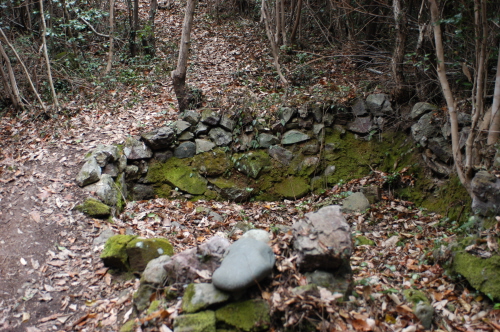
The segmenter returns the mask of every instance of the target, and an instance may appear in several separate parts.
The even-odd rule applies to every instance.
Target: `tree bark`
[[[471,180],[464,172],[462,162],[462,155],[459,144],[459,133],[456,103],[450,88],[448,80],[446,76],[446,69],[444,59],[444,54],[441,28],[439,22],[439,11],[436,0],[429,0],[435,43],[435,48],[437,60],[437,72],[439,80],[446,102],[450,119],[452,142],[452,148],[454,163],[459,179],[471,197],[472,197],[471,184]]]
[[[394,93],[395,99],[400,100],[405,97],[407,89],[403,69],[407,31],[406,13],[403,10],[401,4],[401,0],[393,0],[393,10],[395,23],[396,37],[391,66],[392,71],[396,86]]]
[[[296,39],[296,35],[300,21],[301,17],[302,7],[302,1],[304,0],[298,0],[296,14],[295,20],[291,34],[290,39],[292,45],[294,44]]]
[[[57,97],[57,95],[54,88],[51,70],[50,62],[47,49],[46,36],[46,27],[44,13],[43,4],[43,0],[39,0],[41,17],[42,27],[42,45],[46,64],[49,84],[52,94],[55,111],[59,110],[59,103]]]
[[[178,60],[176,69],[172,73],[171,75],[173,83],[174,91],[178,100],[179,107],[179,111],[182,112],[188,108],[189,104],[189,100],[185,82],[186,78],[187,65],[190,43],[190,33],[192,28],[195,6],[195,0],[187,0],[182,32],[179,50]]]
[[[110,27],[109,36],[109,44],[108,59],[105,74],[106,76],[111,71],[113,59],[114,38],[113,33],[114,35],[114,0],[110,0],[110,12],[109,23]]]
[[[0,63],[0,68],[2,75],[2,80],[4,84],[5,88],[9,95],[10,99],[16,110],[21,110],[21,101],[18,88],[13,69],[11,65],[10,60],[4,49],[0,41],[0,54],[4,61],[7,71],[7,75],[5,72],[2,65]],[[10,86],[9,84],[10,81]]]
[[[488,135],[487,140],[487,144],[490,145],[494,144],[497,142],[500,135],[500,53],[497,62],[495,84],[491,115],[491,121],[489,125]]]

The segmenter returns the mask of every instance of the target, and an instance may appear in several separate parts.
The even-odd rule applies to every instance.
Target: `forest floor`
[[[112,144],[177,119],[176,103],[168,74],[175,64],[175,53],[169,48],[177,42],[182,23],[182,8],[173,7],[157,16],[159,56],[170,61],[169,66],[143,67],[142,73],[136,66],[133,79],[143,78],[150,83],[120,87],[82,85],[82,93],[100,96],[97,102],[87,103],[83,98],[64,101],[63,107],[70,114],[35,122],[29,113],[5,115],[0,121],[0,331],[116,331],[132,314],[132,295],[138,284],[138,279],[111,275],[98,258],[104,244],[95,239],[107,228],[117,234],[129,232],[147,237],[163,236],[171,240],[177,252],[201,243],[217,232],[227,233],[238,221],[249,221],[255,226],[272,232],[279,270],[274,273],[291,276],[280,284],[272,281],[261,290],[261,296],[269,301],[274,311],[274,330],[280,330],[285,326],[293,330],[308,320],[323,331],[423,331],[413,312],[412,305],[402,295],[405,289],[415,288],[426,292],[436,311],[432,326],[435,331],[500,331],[500,313],[489,299],[468,289],[464,283],[450,279],[432,257],[432,250],[448,244],[455,235],[439,215],[420,209],[409,202],[402,201],[385,192],[382,201],[363,214],[346,215],[355,237],[362,235],[374,241],[375,246],[357,245],[351,261],[356,287],[350,300],[342,303],[333,298],[294,297],[289,290],[306,281],[297,271],[285,247],[291,239],[286,234],[275,232],[277,225],[288,225],[321,204],[339,202],[344,193],[357,186],[370,183],[383,185],[383,174],[376,173],[330,190],[323,196],[312,195],[296,201],[236,204],[229,202],[192,202],[158,199],[146,202],[129,202],[125,211],[113,224],[87,217],[72,209],[90,194],[76,186],[74,179],[82,164],[84,154],[100,144]],[[280,99],[278,85],[264,37],[258,23],[251,20],[227,20],[217,24],[200,14],[193,30],[191,69],[188,73],[188,82],[204,91],[206,106],[233,110],[242,106],[258,113],[273,112]],[[287,73],[299,80],[310,80],[311,84],[300,92],[302,97],[334,89],[336,101],[343,102],[363,93],[359,88],[360,82],[386,82],[389,74],[360,73],[347,58],[319,52],[312,54],[302,52],[305,59]],[[142,331],[169,331],[176,309],[161,318],[163,313],[142,318]],[[195,208],[204,206],[224,216],[224,221],[209,228],[193,223],[204,218]],[[174,220],[183,226],[180,233],[165,225]],[[322,69],[320,75],[309,66],[313,63]],[[305,66],[317,76],[310,78]]]

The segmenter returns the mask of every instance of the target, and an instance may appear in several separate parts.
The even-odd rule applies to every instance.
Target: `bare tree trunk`
[[[46,37],[46,27],[44,13],[43,4],[43,0],[39,0],[41,17],[42,27],[42,44],[45,60],[46,62],[48,78],[50,87],[52,94],[55,110],[56,112],[59,108],[59,105],[56,93],[54,88],[51,70],[50,62],[47,49]]]
[[[469,134],[466,143],[466,147],[465,154],[466,158],[464,171],[465,171],[467,177],[472,177],[472,168],[475,155],[473,151],[475,139],[477,135],[477,126],[479,118],[484,114],[484,88],[486,71],[485,71],[487,59],[486,48],[486,41],[488,30],[486,23],[486,7],[483,0],[474,0],[475,14],[475,25],[476,53],[476,63],[475,88],[472,92],[472,122]]]
[[[487,144],[490,145],[494,144],[497,142],[500,135],[500,53],[497,62],[497,66],[496,73],[494,93],[492,106],[491,117],[491,121],[489,125],[489,128],[487,140]]]
[[[110,27],[109,38],[109,44],[108,59],[105,74],[106,76],[111,71],[113,59],[114,38],[113,33],[114,35],[114,0],[110,0],[110,12],[109,23]]]
[[[407,88],[406,89],[406,84],[403,69],[407,31],[406,13],[401,9],[401,0],[393,0],[393,10],[395,22],[396,37],[394,51],[391,64],[393,76],[395,81],[396,87],[394,94],[396,100],[399,100],[405,97]]]
[[[2,80],[4,84],[5,88],[9,95],[10,99],[14,106],[16,110],[21,110],[21,101],[19,92],[13,69],[11,65],[10,60],[4,49],[2,44],[0,42],[0,54],[4,60],[8,74],[8,79],[6,74],[3,69],[3,67],[0,63],[0,69],[2,73]],[[10,80],[10,85],[8,84]]]
[[[471,185],[471,180],[464,172],[462,164],[462,155],[459,144],[459,133],[456,103],[450,88],[446,73],[441,27],[439,21],[439,11],[436,0],[429,0],[434,34],[436,52],[437,62],[437,71],[439,80],[447,105],[450,119],[452,142],[452,149],[455,166],[459,178],[462,184],[470,195],[472,196]]]
[[[270,19],[267,12],[266,0],[262,0],[261,12],[263,21],[264,21],[268,38],[270,40],[271,48],[274,60],[274,64],[280,78],[285,88],[288,86],[288,82],[282,73],[281,68],[279,62],[279,54],[278,47],[276,43],[273,35],[273,31],[271,28]]]
[[[9,42],[6,36],[1,28],[0,29],[0,33],[5,40],[7,44],[12,51],[16,57],[16,58],[21,65],[26,76],[35,95],[41,106],[43,111],[45,112],[47,111],[46,107],[41,98],[35,87],[28,71],[24,63],[15,49]],[[35,73],[36,75],[36,70]]]
[[[179,111],[182,112],[188,108],[189,102],[188,94],[185,82],[186,77],[188,54],[189,56],[190,38],[190,33],[192,28],[195,6],[195,0],[187,0],[182,32],[181,41],[180,43],[178,60],[176,69],[172,72],[171,76],[173,81],[173,85],[176,96],[178,100],[179,107]]]
[[[296,35],[300,21],[301,17],[302,7],[302,1],[304,0],[298,0],[296,14],[295,20],[291,34],[290,38],[291,44],[294,44],[296,39]]]

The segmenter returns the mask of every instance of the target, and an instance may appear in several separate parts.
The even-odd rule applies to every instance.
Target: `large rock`
[[[162,255],[166,255],[173,256],[173,247],[167,239],[163,238],[152,238],[148,239],[140,238],[135,238],[127,244],[126,251],[129,258],[130,269],[133,271],[138,271],[140,272],[144,270],[149,262],[150,261]]]
[[[173,122],[173,127],[178,136],[179,135],[180,135],[191,127],[191,125],[189,122],[181,120],[180,120]]]
[[[174,151],[174,157],[181,159],[185,158],[189,158],[193,157],[196,153],[196,144],[193,142],[189,141],[179,144],[177,147]]]
[[[369,201],[363,193],[359,192],[355,193],[354,193],[345,199],[343,200],[342,211],[346,213],[361,212],[362,212],[370,208],[370,203]]]
[[[217,128],[210,129],[209,136],[214,143],[218,146],[224,146],[229,144],[232,140],[232,134],[229,132],[219,127],[215,127]]]
[[[358,99],[356,103],[354,104],[352,108],[353,114],[357,117],[363,117],[369,114],[366,105],[365,101],[362,99]]]
[[[104,167],[109,163],[111,163],[118,160],[120,155],[117,147],[113,145],[105,145],[99,144],[93,151],[90,157],[90,158],[94,158],[99,165],[100,167]]]
[[[282,164],[288,166],[293,158],[293,153],[282,147],[277,145],[272,145],[274,146],[269,147],[268,152],[269,155],[276,160]]]
[[[278,115],[281,121],[282,121],[282,125],[286,125],[297,113],[297,108],[283,107],[281,108],[280,109]]]
[[[258,140],[259,146],[263,148],[268,148],[273,145],[279,144],[280,141],[279,138],[274,135],[265,133],[263,133],[259,135]]]
[[[149,147],[145,145],[145,143],[129,137],[126,139],[123,150],[126,157],[130,160],[134,160],[147,159],[153,157],[153,152]]]
[[[250,300],[239,302],[229,304],[217,310],[215,313],[217,321],[221,321],[230,326],[236,331],[268,331],[271,325],[270,310],[269,305],[263,300]]]
[[[449,142],[443,137],[435,137],[428,140],[428,147],[436,156],[439,160],[445,163],[449,163],[452,160],[453,156],[450,142]]]
[[[164,266],[171,258],[169,255],[162,255],[158,257],[149,261],[141,277],[141,283],[146,283],[150,284],[163,286],[166,280],[167,276]]]
[[[418,122],[412,125],[411,129],[412,135],[415,141],[420,144],[426,148],[428,140],[439,135],[440,133],[440,127],[437,126],[434,121],[434,117],[432,113],[427,113],[420,118]]]
[[[349,261],[352,251],[352,246],[350,228],[341,212],[341,206],[326,206],[315,212],[308,213],[299,221],[293,224],[294,248],[298,256],[298,262],[299,268],[303,271],[312,271],[316,270],[331,271],[335,271],[339,268],[349,266]]]
[[[298,130],[288,130],[283,136],[281,142],[284,145],[288,145],[298,143],[309,140],[310,136]]]
[[[422,116],[425,114],[438,109],[438,107],[432,104],[425,102],[419,102],[414,105],[410,114],[412,120],[417,120]]]
[[[274,191],[279,195],[286,199],[298,199],[304,197],[311,189],[309,181],[307,181],[303,178],[299,177],[289,177],[281,182],[277,183],[274,187]]]
[[[206,283],[202,283],[196,284],[193,283],[189,284],[184,293],[182,300],[182,308],[184,312],[189,313],[193,313],[209,307],[209,306],[227,301],[231,296],[227,293],[223,292],[216,288],[213,284]]]
[[[120,201],[122,197],[117,184],[116,185],[111,175],[103,174],[99,182],[93,184],[85,187],[85,190],[92,192],[95,192],[98,197],[106,204],[110,206],[116,206],[119,201]]]
[[[199,123],[201,116],[197,111],[193,110],[188,110],[184,112],[181,118],[185,121],[189,123],[193,126],[197,125]]]
[[[82,167],[78,174],[76,178],[76,183],[81,187],[94,183],[99,181],[102,173],[101,168],[97,162],[94,158],[89,158]]]
[[[196,148],[196,154],[199,154],[205,152],[211,151],[216,145],[212,141],[204,139],[197,139],[195,140]]]
[[[151,132],[145,133],[141,135],[142,138],[151,149],[156,150],[161,150],[166,149],[174,142],[175,138],[175,134],[172,128],[166,126],[155,130]]]
[[[474,177],[471,183],[471,187],[473,194],[472,210],[477,214],[487,217],[496,216],[500,214],[500,179],[496,178],[496,176],[485,171],[479,171]]]
[[[266,244],[261,241],[250,238],[242,238],[231,245],[228,254],[224,259],[220,267],[214,273],[212,277],[213,284],[219,289],[230,292],[240,291],[249,287],[262,280],[271,273],[275,262],[275,257],[272,249]]]
[[[201,115],[201,122],[210,126],[215,126],[219,123],[221,116],[221,115],[216,112],[212,110],[204,110]]]
[[[354,119],[355,120],[349,123],[347,128],[351,131],[362,135],[370,133],[373,127],[374,129],[373,123],[371,117],[367,116],[369,117],[358,117]]]
[[[389,97],[387,94],[370,94],[366,99],[366,105],[370,112],[375,116],[384,116],[392,113],[393,111]]]
[[[164,265],[164,269],[166,270],[168,279],[172,284],[177,282],[186,284],[193,282],[196,278],[209,279],[213,272],[219,267],[223,256],[226,252],[230,245],[229,240],[216,236],[215,236],[198,247],[186,250],[171,257],[171,260]]]
[[[92,198],[87,198],[84,203],[75,207],[75,209],[82,212],[90,217],[95,218],[106,218],[112,213],[111,208],[107,205],[97,200]]]

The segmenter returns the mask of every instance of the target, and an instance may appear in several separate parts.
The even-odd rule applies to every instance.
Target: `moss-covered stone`
[[[487,295],[491,299],[496,302],[500,302],[500,255],[494,255],[489,258],[481,258],[468,253],[465,250],[461,249],[455,252],[451,267],[453,271],[465,277],[471,286]]]
[[[232,168],[232,163],[230,158],[224,150],[220,148],[215,149],[215,150],[199,154],[193,157],[192,165],[196,168],[201,175],[212,177],[219,176],[223,174]]]
[[[202,195],[207,189],[207,180],[198,174],[199,173],[189,166],[189,161],[184,161],[191,158],[181,159],[173,157],[162,163],[157,162],[150,165],[146,179],[147,182],[157,184],[162,183],[166,183],[190,194],[197,195]]]
[[[182,315],[178,316],[174,319],[174,332],[216,332],[216,320],[214,311],[204,311],[198,313]]]
[[[133,301],[134,305],[138,312],[141,312],[147,309],[150,305],[150,299],[152,294],[156,291],[156,286],[145,283],[141,283],[139,287],[133,296]]]
[[[250,177],[256,179],[263,170],[271,165],[271,159],[269,155],[263,150],[254,151],[242,154],[237,154],[233,156],[234,165],[237,170]]]
[[[148,262],[162,255],[166,255],[173,256],[173,247],[167,239],[163,238],[154,238],[146,239],[140,238],[136,238],[127,243],[126,250],[129,259],[130,269],[133,271],[143,271],[145,268]]]
[[[114,235],[108,239],[106,243],[103,251],[100,256],[105,266],[118,270],[123,271],[127,271],[129,268],[128,255],[126,250],[127,246],[136,236],[132,235]]]
[[[97,200],[92,198],[87,198],[84,203],[75,207],[75,209],[82,212],[90,217],[97,218],[107,218],[111,213],[111,207]]]
[[[374,246],[376,243],[372,240],[371,240],[364,236],[359,236],[355,237],[355,245],[359,246],[364,245]]]
[[[147,311],[147,315],[149,315],[153,313],[158,310],[158,309],[160,305],[160,301],[158,300],[153,300],[150,304]]]
[[[271,324],[268,304],[262,300],[247,300],[249,301],[238,302],[229,304],[217,310],[215,314],[217,322],[228,325],[237,330],[248,331],[260,331],[267,330]]]
[[[161,185],[154,187],[154,191],[155,195],[161,198],[168,198],[171,196],[173,188],[170,185],[166,184],[161,184]]]
[[[301,198],[307,194],[310,190],[310,186],[308,182],[304,179],[299,177],[290,177],[275,185],[275,192],[282,197],[288,199],[297,199]]]
[[[197,284],[191,283],[185,290],[184,295],[182,299],[182,306],[183,312],[188,313],[193,313],[209,307],[210,306],[219,303],[227,301],[229,299],[230,295],[216,288],[211,284],[207,283],[203,283]]]

